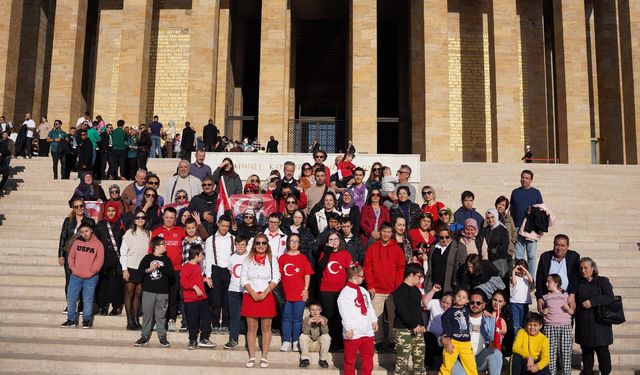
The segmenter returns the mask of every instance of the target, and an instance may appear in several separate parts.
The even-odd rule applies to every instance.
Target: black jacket
[[[278,141],[276,140],[271,140],[267,142],[266,152],[269,153],[278,153]]]
[[[360,210],[357,205],[353,205],[349,211],[348,215],[350,219],[353,226],[352,231],[353,235],[355,236],[359,236],[360,232],[360,227],[361,215]],[[336,210],[344,216],[347,216],[342,213],[342,208],[340,207],[336,207]]]
[[[596,306],[606,305],[612,302],[614,297],[612,286],[608,278],[600,276],[594,276],[590,282],[581,278],[578,282],[576,290],[576,305],[575,319],[576,323],[575,336],[576,343],[588,347],[607,346],[613,344],[613,339],[612,326],[596,322],[595,317],[595,310]],[[582,303],[587,300],[591,302],[592,307],[588,309],[582,308]]]
[[[99,145],[100,152],[105,153],[107,153],[111,151],[112,147],[109,146],[110,134],[106,131],[101,134]]]
[[[215,145],[217,141],[218,129],[214,124],[209,124],[204,127],[203,132],[203,140],[204,144],[208,146],[211,145]]]
[[[417,204],[410,201],[407,201],[409,205],[409,217],[405,217],[404,213],[399,206],[400,202],[391,206],[390,211],[390,215],[392,223],[396,218],[401,216],[406,218],[407,224],[407,230],[410,229],[417,228],[418,224],[418,220],[420,213],[420,206]]]
[[[487,243],[489,260],[492,262],[501,259],[508,259],[509,257],[508,251],[509,245],[509,234],[506,228],[499,224],[494,230],[487,227],[483,229],[478,237],[482,237]],[[482,248],[477,246],[478,250]]]
[[[345,246],[346,250],[350,253],[353,261],[357,261],[360,265],[364,265],[365,248],[361,240],[357,235],[353,234],[353,236],[349,242],[346,242]]]
[[[181,149],[189,151],[193,151],[195,148],[195,139],[196,135],[195,131],[191,128],[189,127],[185,127],[182,131],[181,145]]]
[[[526,220],[525,229],[526,232],[535,232],[539,234],[548,232],[549,223],[549,219],[547,213],[541,209],[535,207],[531,207],[531,213],[529,213],[525,216]]]
[[[203,217],[205,212],[209,212],[215,219],[216,213],[216,209],[217,195],[214,191],[212,196],[210,196],[203,192],[193,197],[189,203],[189,207],[188,207],[191,212],[198,212],[200,215],[202,223],[207,232],[210,236],[214,234],[217,230],[217,226],[215,222],[210,223]]]
[[[150,134],[146,131],[142,131],[140,135],[137,145],[140,152],[148,153],[150,151],[151,143],[151,138]]]
[[[310,230],[302,226],[297,230],[301,240],[300,247],[300,252],[304,254],[307,258],[311,264],[314,269],[315,265],[314,251],[316,251],[316,241],[312,234]],[[290,226],[281,226],[282,231],[289,237],[292,233]]]
[[[552,250],[543,253],[540,257],[537,268],[536,277],[536,291],[535,293],[536,299],[540,299],[549,292],[546,286],[546,280],[549,275],[549,270],[551,262],[554,256],[554,251]],[[567,276],[569,280],[569,285],[566,292],[570,294],[575,294],[577,289],[579,278],[579,267],[580,255],[576,251],[568,250],[565,256],[567,268]]]
[[[104,263],[103,267],[116,267],[117,270],[121,267],[117,267],[119,263],[120,252],[119,250],[121,246],[124,233],[124,228],[122,223],[120,222],[114,225],[102,220],[96,225],[95,234],[102,243],[104,248]],[[115,242],[116,242],[116,249],[114,247],[106,224],[110,224]]]
[[[91,170],[92,166],[93,148],[90,140],[86,139],[78,148],[78,165],[79,169],[86,170]]]
[[[75,216],[70,219],[68,217],[64,219],[60,235],[58,253],[58,257],[62,257],[66,255],[64,252],[64,248],[66,243],[74,234],[77,223]],[[87,216],[83,216],[82,223],[88,223],[92,225],[96,225],[95,224],[94,220]]]

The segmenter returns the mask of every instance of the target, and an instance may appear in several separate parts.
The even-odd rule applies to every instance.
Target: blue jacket
[[[457,210],[456,210],[454,214],[454,218],[455,222],[464,226],[465,219],[471,218],[475,219],[479,228],[483,228],[484,217],[473,208],[471,210],[467,210],[462,206]]]

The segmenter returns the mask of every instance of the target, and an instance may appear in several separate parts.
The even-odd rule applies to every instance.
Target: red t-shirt
[[[352,261],[351,255],[347,250],[343,250],[336,252],[332,252],[330,256],[329,261],[325,269],[323,270],[322,279],[319,290],[325,292],[339,292],[344,288],[347,279],[346,272]],[[324,252],[320,258],[321,260],[324,255]]]
[[[302,294],[305,282],[304,280],[306,275],[311,275],[314,273],[308,260],[304,254],[298,253],[300,254],[294,255],[284,254],[279,257],[278,261],[280,269],[282,285],[286,300],[292,302],[303,301]]]
[[[184,228],[176,226],[169,229],[163,226],[160,226],[153,231],[151,238],[159,236],[164,238],[166,245],[166,255],[171,259],[174,270],[179,272],[182,268],[182,242],[186,235]],[[149,253],[151,253],[153,249],[149,249]]]
[[[188,262],[182,267],[182,271],[180,275],[180,281],[183,292],[183,298],[185,303],[199,301],[208,299],[205,291],[202,270],[200,264],[192,264]],[[203,292],[202,296],[198,297],[193,287],[196,286]]]
[[[437,226],[440,220],[439,217],[439,210],[440,210],[446,206],[441,202],[437,201],[436,202],[436,203],[430,207],[426,204],[426,203],[422,205],[421,210],[422,213],[427,213],[427,212],[431,214],[433,219],[432,221],[432,228],[437,228]]]

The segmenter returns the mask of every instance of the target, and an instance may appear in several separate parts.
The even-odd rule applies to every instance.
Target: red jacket
[[[390,294],[403,282],[404,278],[405,261],[404,252],[395,240],[391,239],[387,245],[383,245],[379,239],[367,249],[364,262],[364,276],[368,289],[374,289],[376,293]]]
[[[182,266],[182,270],[180,276],[180,283],[183,290],[183,298],[185,303],[199,301],[208,299],[205,291],[202,270],[200,264],[192,264],[188,262]],[[202,296],[198,297],[194,289],[194,286],[198,286],[202,292]]]
[[[371,234],[375,228],[374,228],[376,221],[374,210],[370,204],[365,204],[362,208],[361,212],[360,229],[360,235],[364,245],[366,244]],[[381,210],[379,219],[378,226],[384,222],[391,222],[389,209],[385,206],[381,204],[380,210]]]

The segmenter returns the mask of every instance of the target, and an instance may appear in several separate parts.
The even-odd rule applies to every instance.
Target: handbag
[[[494,266],[498,269],[500,277],[505,278],[510,272],[511,268],[510,263],[510,259],[506,258],[501,258],[503,259],[497,259],[492,262]]]
[[[282,287],[282,283],[280,281],[276,286],[271,292],[273,295],[276,303],[276,307],[279,315],[282,315],[286,301]],[[272,260],[270,260],[270,267],[271,279],[273,279],[273,277]]]
[[[612,325],[616,325],[624,323],[626,321],[624,313],[622,298],[621,296],[615,296],[612,302],[606,305],[602,305],[596,306],[594,311],[595,317],[596,322],[601,324]],[[598,278],[598,289],[601,296],[602,292],[600,285],[600,278]]]

